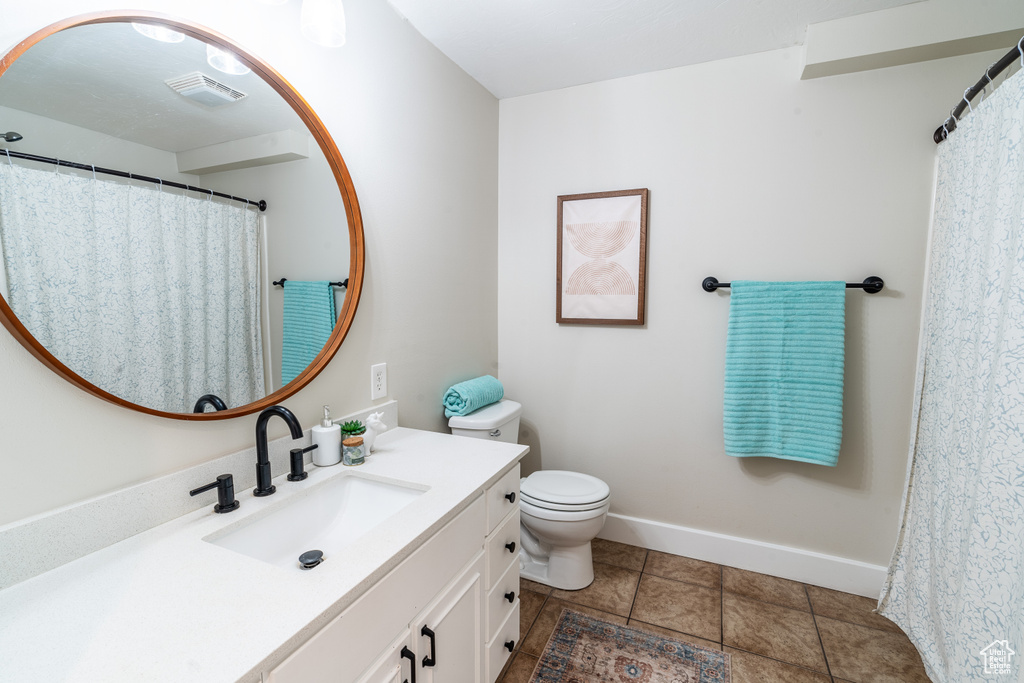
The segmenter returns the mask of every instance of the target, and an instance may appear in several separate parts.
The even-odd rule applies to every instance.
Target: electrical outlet
[[[386,363],[371,365],[371,400],[381,399],[387,397],[387,374]]]

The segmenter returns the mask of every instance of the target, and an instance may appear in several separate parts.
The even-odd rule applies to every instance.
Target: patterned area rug
[[[731,679],[730,656],[725,653],[688,644],[636,629],[612,624],[570,610],[564,609],[534,673],[530,683],[729,683]]]

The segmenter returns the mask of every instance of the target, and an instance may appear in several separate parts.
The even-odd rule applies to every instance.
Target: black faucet
[[[217,411],[227,410],[227,407],[223,400],[214,394],[205,394],[197,400],[193,409],[193,413],[204,413],[206,405],[210,405]]]
[[[293,439],[302,439],[303,431],[297,419],[291,411],[280,405],[275,405],[262,411],[257,420],[255,429],[256,439],[257,465],[256,464],[257,485],[252,494],[259,497],[271,495],[276,491],[276,487],[271,484],[272,478],[268,453],[267,432],[267,424],[270,418],[276,415],[285,420],[289,427]]]

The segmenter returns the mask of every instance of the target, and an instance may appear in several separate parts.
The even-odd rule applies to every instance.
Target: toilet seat
[[[579,522],[605,516],[611,504],[609,498],[592,506],[563,506],[563,509],[553,509],[549,507],[540,507],[521,497],[520,502],[520,511],[523,518],[534,518],[554,522]]]
[[[520,493],[523,502],[545,510],[573,512],[597,509],[606,505],[610,496],[610,490],[607,484],[598,478],[578,472],[555,470],[541,470],[521,480]]]

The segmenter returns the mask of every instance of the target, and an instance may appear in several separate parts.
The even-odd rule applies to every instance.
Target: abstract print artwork
[[[556,322],[565,323],[640,325],[644,324],[647,231],[648,189],[558,196],[558,222]]]

